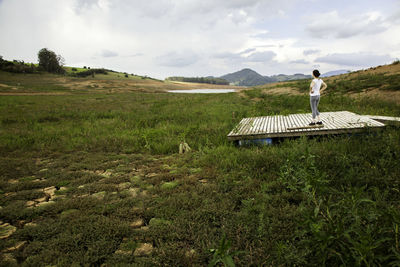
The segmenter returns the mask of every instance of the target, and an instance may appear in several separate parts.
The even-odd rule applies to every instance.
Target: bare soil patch
[[[278,95],[284,94],[289,95],[304,95],[304,93],[300,92],[297,88],[293,87],[271,87],[273,88],[268,88],[263,90],[262,92],[267,94]]]
[[[0,82],[0,89],[5,88],[6,89],[10,89],[15,90],[18,88],[4,84],[1,84]]]
[[[16,96],[20,95],[22,96],[39,95],[70,95],[70,93],[62,92],[14,92],[0,92],[0,95],[7,96]]]

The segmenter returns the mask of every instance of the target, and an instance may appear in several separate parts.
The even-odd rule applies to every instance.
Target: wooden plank
[[[381,116],[373,115],[362,115],[369,118],[373,120],[384,121],[389,121],[400,122],[400,117]]]
[[[335,123],[336,129],[345,129],[349,128],[348,121],[346,118],[344,113],[343,112],[339,112],[335,115],[337,116],[333,116],[335,119]]]
[[[245,129],[244,134],[251,134],[251,132],[254,122],[255,118],[251,117],[249,121],[246,128]]]
[[[286,130],[285,123],[285,116],[281,115],[280,116],[280,125],[279,123],[280,127],[280,132],[284,132]]]
[[[258,127],[260,120],[259,118],[256,118],[253,125],[252,130],[251,128],[251,133],[253,134],[257,133],[258,129]]]
[[[280,133],[282,132],[282,123],[281,119],[282,121],[282,117],[281,115],[277,115],[277,126],[276,124],[277,128],[277,132]]]
[[[257,133],[256,134],[261,132],[260,130],[260,126],[262,122],[262,117],[259,117],[257,121],[256,122],[255,128],[253,132],[253,133]]]
[[[243,118],[236,127],[238,128],[234,128],[229,135],[241,135],[245,126],[249,119],[247,118]]]
[[[294,117],[295,123],[295,125],[298,127],[303,125],[302,119],[300,115],[298,114],[294,114],[293,119]]]
[[[250,120],[250,118],[246,118],[245,122],[244,120],[240,129],[240,133],[238,134],[244,134],[247,128],[250,123],[251,118]]]
[[[256,126],[258,122],[257,118],[253,118],[255,119],[253,120],[251,128],[249,130],[249,134],[254,134],[255,130],[256,130]]]
[[[288,117],[289,127],[287,128],[293,127],[291,128],[296,127],[297,127],[297,126],[294,121],[294,119],[292,115],[289,115]]]
[[[285,123],[285,117],[286,116],[280,115],[280,132],[284,132],[286,130]]]
[[[281,127],[281,131],[284,132],[285,132],[288,126],[287,125],[287,116],[282,116]]]
[[[290,127],[289,123],[289,119],[288,115],[284,115],[286,116],[283,116],[283,131],[286,132],[288,127]]]
[[[323,114],[325,113],[321,113],[320,116],[321,116],[321,120],[322,120],[324,124],[327,129],[335,129],[337,126],[335,124],[334,118],[333,118],[331,113],[329,112],[327,112],[327,114],[326,112],[324,116]]]
[[[290,131],[294,130],[309,129],[313,129],[324,128],[324,125],[315,125],[313,126],[309,126],[293,127],[288,128],[286,129]]]
[[[265,119],[263,126],[263,132],[267,132],[268,122],[270,117],[268,116],[266,116]]]
[[[241,133],[240,131],[243,127],[244,123],[243,122],[247,120],[247,118],[243,118],[238,124],[239,125],[236,125],[234,129],[232,129],[230,133],[227,135],[230,136],[237,135]]]
[[[270,133],[275,133],[275,126],[276,116],[272,116],[271,125],[271,129]]]
[[[244,122],[239,134],[241,135],[245,135],[248,127],[249,127],[250,122],[251,124],[251,120],[250,118],[246,118],[248,119]]]
[[[254,117],[250,128],[249,129],[249,134],[254,134],[255,128],[258,121],[257,122],[257,117]]]
[[[268,132],[269,122],[271,118],[272,117],[268,116],[267,115],[266,120],[264,127],[264,132]]]
[[[299,114],[301,119],[301,126],[298,127],[307,126],[308,126],[311,121],[311,118],[309,118],[309,114]]]
[[[257,133],[262,133],[262,126],[264,122],[264,117],[260,117],[259,121],[257,125]]]
[[[262,116],[262,120],[261,123],[259,127],[259,133],[263,133],[265,132],[264,127],[264,126],[266,122],[267,118],[265,115],[263,118]]]
[[[349,118],[346,113],[342,112],[341,113],[340,112],[336,118],[339,124],[339,127],[345,129],[354,128],[354,126],[351,126],[349,123]]]
[[[285,115],[287,116],[284,116],[284,131],[287,131],[287,128],[290,127],[292,126],[290,126],[291,124],[289,115]]]
[[[278,120],[280,120],[279,115],[277,115],[273,118],[275,118],[274,126],[274,130],[277,134],[278,133],[280,132],[280,128],[279,125],[280,121]]]
[[[273,130],[274,116],[270,116],[269,125],[268,129],[269,129],[268,133],[272,133]]]

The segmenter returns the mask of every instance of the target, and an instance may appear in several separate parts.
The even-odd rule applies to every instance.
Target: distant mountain
[[[236,72],[232,73],[219,77],[228,81],[233,85],[244,86],[254,86],[283,81],[286,81],[302,79],[308,79],[312,77],[309,75],[300,74],[288,75],[282,74],[270,76],[263,76],[253,70],[247,68]]]
[[[275,81],[272,82],[290,81],[295,80],[305,79],[309,79],[313,77],[310,75],[305,75],[300,73],[296,73],[298,74],[290,75],[281,74],[277,75],[270,76],[268,77]]]
[[[339,75],[348,73],[351,71],[347,70],[334,70],[336,71],[332,71],[322,74],[321,77],[327,77]]]
[[[272,80],[267,77],[265,77],[254,71],[250,69],[246,68],[239,71],[222,76],[220,78],[224,79],[230,82],[230,84],[234,85],[243,86],[251,86],[260,85],[273,82]]]

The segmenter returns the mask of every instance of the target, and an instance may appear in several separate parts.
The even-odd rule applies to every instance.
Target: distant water
[[[167,92],[174,93],[187,93],[191,94],[200,93],[207,94],[224,93],[231,93],[237,91],[234,89],[194,89],[190,90],[170,90]]]

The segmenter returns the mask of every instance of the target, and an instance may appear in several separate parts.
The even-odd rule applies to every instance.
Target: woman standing
[[[317,70],[313,70],[313,75],[314,79],[312,81],[310,85],[310,102],[312,113],[312,122],[308,125],[312,126],[317,125],[315,124],[322,125],[322,121],[321,121],[319,116],[318,105],[320,100],[320,96],[321,92],[325,90],[327,88],[327,84],[323,82],[323,80],[319,78],[320,74],[321,73]]]

